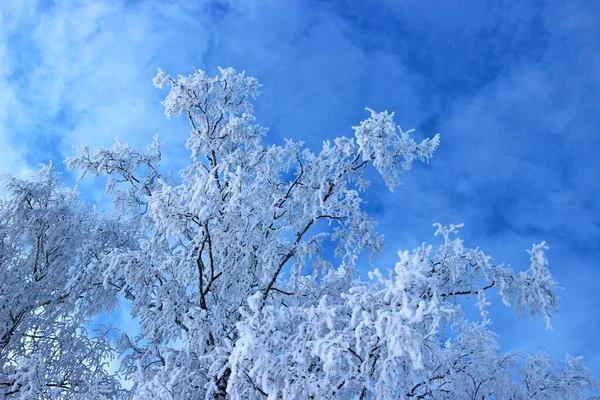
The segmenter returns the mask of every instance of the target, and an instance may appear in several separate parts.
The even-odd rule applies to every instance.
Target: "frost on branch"
[[[91,333],[86,327],[92,317],[103,311],[113,309],[116,304],[115,289],[103,285],[102,259],[116,247],[125,248],[133,243],[128,241],[128,228],[117,220],[102,217],[79,201],[77,193],[62,187],[51,166],[44,166],[31,180],[22,180],[9,176],[5,178],[6,197],[0,200],[0,398],[13,399],[59,398],[64,399],[87,398],[106,399],[121,398],[124,394],[116,377],[106,371],[108,361],[115,355],[110,343],[111,328],[98,329]]]
[[[397,165],[400,164],[405,171],[410,169],[415,158],[427,162],[439,144],[439,134],[431,139],[427,139],[418,144],[414,139],[409,136],[412,131],[405,132],[393,122],[394,113],[383,112],[378,113],[366,107],[371,114],[370,118],[362,122],[359,126],[353,127],[359,148],[358,152],[363,162],[372,161],[374,166],[383,177],[390,190],[398,184],[398,174]],[[398,161],[401,155],[402,160]]]
[[[482,323],[470,323],[464,320],[456,298],[481,297],[482,292],[497,289],[508,305],[513,305],[518,312],[524,307],[548,317],[556,307],[554,289],[556,285],[547,273],[536,273],[543,258],[542,245],[534,247],[535,256],[529,271],[515,275],[511,270],[494,264],[490,258],[479,250],[464,248],[461,240],[450,238],[458,226],[447,228],[439,226],[438,232],[444,237],[444,243],[434,251],[432,247],[424,245],[412,252],[399,252],[400,260],[388,275],[376,270],[370,274],[375,283],[356,283],[337,301],[322,296],[318,304],[310,306],[279,306],[249,307],[238,327],[240,336],[230,358],[232,369],[230,384],[235,398],[261,398],[255,392],[277,393],[284,398],[350,398],[355,395],[370,398],[491,398],[531,399],[531,385],[557,367],[549,361],[533,375],[524,373],[532,361],[514,353],[498,354],[498,348],[487,318]],[[567,370],[554,373],[556,385],[551,389],[546,383],[548,398],[578,398],[595,382],[585,367],[567,365]],[[539,291],[544,286],[549,292]]]
[[[112,195],[118,208],[124,211],[144,209],[147,205],[146,199],[152,192],[162,177],[158,170],[162,156],[160,150],[161,144],[155,136],[146,153],[139,152],[133,149],[127,144],[123,144],[116,138],[112,150],[101,148],[91,153],[89,147],[82,145],[74,146],[80,156],[67,158],[65,162],[68,169],[80,169],[79,180],[89,174],[97,178],[100,174],[109,176],[105,191]],[[126,184],[124,189],[117,189],[118,184]]]
[[[257,145],[264,132],[263,128],[249,124],[255,120],[253,113],[253,107],[250,100],[255,99],[259,93],[260,86],[255,78],[245,76],[244,72],[237,74],[233,68],[220,69],[221,76],[211,78],[202,71],[198,71],[190,76],[179,76],[177,81],[167,75],[160,69],[153,82],[159,88],[169,85],[171,90],[163,103],[166,117],[186,115],[192,128],[186,147],[191,150],[194,159],[201,154],[222,155],[245,147],[250,148]]]
[[[135,383],[130,395],[137,399],[181,399],[380,398],[384,399],[413,398],[530,398],[531,383],[541,381],[555,366],[544,364],[531,376],[517,371],[528,364],[516,353],[500,354],[490,327],[486,293],[493,289],[520,315],[527,310],[548,320],[557,308],[556,285],[547,271],[543,244],[532,248],[532,268],[518,273],[496,263],[479,249],[466,248],[455,235],[459,226],[436,226],[442,243],[437,247],[423,245],[412,252],[399,252],[400,260],[390,272],[372,271],[370,283],[358,281],[357,260],[363,252],[374,256],[383,249],[383,237],[376,232],[376,222],[365,213],[361,194],[369,185],[365,172],[372,164],[391,190],[399,184],[399,167],[409,170],[415,160],[428,161],[439,144],[439,136],[419,142],[393,122],[393,113],[374,113],[354,129],[354,137],[341,137],[325,142],[317,153],[292,140],[266,147],[260,142],[267,129],[255,124],[252,103],[260,87],[255,79],[228,68],[213,78],[201,71],[175,79],[160,71],[153,83],[170,90],[163,104],[167,117],[184,115],[191,124],[187,148],[191,153],[191,164],[181,166],[177,184],[160,173],[158,144],[143,154],[117,142],[113,150],[79,148],[80,155],[68,161],[68,166],[95,175],[109,175],[109,193],[119,202],[140,206],[127,208],[137,240],[137,246],[121,246],[103,257],[103,288],[115,284],[131,304],[132,315],[140,321],[140,336],[120,335],[119,344],[123,358],[121,374]],[[558,391],[543,383],[537,385],[549,398],[576,397],[594,384],[587,371],[572,363],[557,376]],[[474,297],[482,315],[482,322],[467,322],[462,315],[458,300]],[[327,255],[328,246],[335,247],[333,258]]]

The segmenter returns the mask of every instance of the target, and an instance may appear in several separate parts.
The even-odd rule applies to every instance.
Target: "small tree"
[[[231,398],[235,399],[322,398],[364,399],[369,398],[481,398],[580,398],[595,382],[577,359],[568,357],[563,370],[541,354],[524,359],[516,353],[499,354],[486,312],[486,291],[495,290],[519,315],[527,311],[543,317],[548,324],[557,307],[556,284],[548,273],[543,243],[532,247],[530,269],[517,273],[494,262],[480,250],[467,248],[454,236],[460,226],[436,227],[442,243],[436,248],[424,245],[411,252],[401,252],[394,268],[386,272],[372,271],[370,283],[358,280],[356,260],[362,253],[379,254],[384,242],[375,231],[375,222],[362,210],[360,193],[370,186],[365,172],[372,164],[391,190],[399,184],[399,168],[409,170],[415,160],[428,161],[439,143],[439,136],[418,142],[393,122],[393,114],[370,112],[370,117],[354,128],[355,138],[341,137],[325,143],[317,155],[295,141],[264,147],[260,141],[266,130],[255,124],[251,102],[258,94],[259,82],[229,68],[213,79],[201,71],[176,80],[160,71],[153,83],[171,88],[164,104],[167,116],[186,116],[192,129],[187,144],[192,162],[179,172],[178,184],[160,171],[161,145],[156,138],[146,153],[117,142],[112,150],[79,147],[79,156],[67,160],[67,165],[86,174],[110,176],[107,187],[120,213],[129,215],[129,227],[136,230],[138,245],[131,247],[129,239],[111,251],[99,252],[105,291],[116,286],[131,302],[131,314],[140,320],[141,334],[134,339],[123,333],[119,340],[123,358],[121,374],[135,383],[130,394],[137,399]],[[476,296],[483,320],[469,323],[462,315],[457,299]],[[323,254],[330,242],[336,246],[333,258]]]
[[[116,291],[104,287],[104,279],[99,260],[115,247],[126,248],[127,227],[119,222],[101,218],[95,211],[80,204],[77,193],[63,188],[50,166],[45,166],[29,181],[8,177],[6,181],[6,198],[0,201],[0,395],[2,399],[75,398],[115,398],[125,394],[121,389],[117,378],[106,371],[107,364],[113,354],[108,334],[111,328],[99,328],[91,337],[85,328],[91,317],[115,306]]]

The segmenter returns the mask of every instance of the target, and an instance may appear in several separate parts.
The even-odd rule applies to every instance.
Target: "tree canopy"
[[[257,80],[229,68],[212,78],[202,71],[174,78],[159,70],[153,84],[170,89],[164,103],[166,117],[186,117],[191,127],[186,145],[191,157],[175,177],[161,168],[161,143],[156,136],[144,152],[117,141],[111,149],[77,146],[78,155],[66,160],[67,167],[80,171],[80,177],[108,175],[107,192],[115,203],[115,213],[105,214],[81,203],[76,193],[63,187],[48,165],[31,180],[6,179],[7,197],[0,202],[0,393],[7,399],[56,398],[210,399],[217,398],[248,399],[459,399],[575,399],[591,394],[596,382],[578,358],[567,356],[562,367],[541,353],[526,357],[514,352],[501,353],[490,327],[486,293],[494,291],[519,315],[541,315],[548,327],[558,306],[557,287],[548,270],[544,242],[531,246],[529,267],[518,272],[497,263],[480,249],[468,247],[456,236],[461,225],[435,225],[436,244],[398,252],[398,262],[385,271],[373,270],[368,281],[359,279],[360,255],[376,256],[383,249],[383,237],[376,232],[376,223],[364,210],[361,194],[369,188],[369,167],[378,172],[390,191],[399,185],[400,170],[409,170],[415,161],[428,162],[439,144],[439,136],[419,141],[395,123],[393,113],[369,111],[370,116],[354,128],[354,136],[325,141],[317,154],[295,140],[265,147],[261,140],[268,130],[255,123],[252,103],[261,89]],[[90,318],[115,307],[119,301],[130,302],[131,315],[141,323],[139,336],[121,332],[114,346],[111,326],[88,332]],[[479,308],[481,319],[469,322],[462,313],[460,304],[472,297]],[[110,372],[106,362],[117,353],[122,361],[118,373]],[[124,379],[133,384],[129,390],[120,386]]]

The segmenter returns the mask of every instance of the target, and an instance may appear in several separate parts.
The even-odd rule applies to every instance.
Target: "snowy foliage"
[[[7,195],[0,203],[0,398],[115,398],[123,394],[115,377],[106,372],[106,364],[113,355],[109,336],[110,328],[101,327],[94,332],[86,332],[85,325],[91,317],[104,310],[114,308],[116,300],[115,290],[105,287],[100,259],[113,249],[127,247],[128,228],[118,221],[100,217],[97,212],[82,205],[76,193],[61,186],[57,176],[49,166],[44,166],[30,182],[9,177],[6,181]]]
[[[548,271],[544,243],[532,246],[530,268],[518,273],[496,263],[479,249],[466,248],[456,236],[459,226],[436,225],[440,243],[400,252],[397,264],[388,271],[371,271],[369,283],[359,280],[357,260],[361,254],[377,255],[383,249],[383,238],[375,230],[376,223],[363,210],[361,195],[370,185],[365,171],[372,165],[390,190],[399,185],[400,169],[408,170],[416,160],[428,162],[440,142],[438,136],[419,142],[393,122],[393,114],[368,110],[371,116],[353,128],[355,135],[326,141],[317,154],[295,141],[265,147],[260,143],[267,130],[255,123],[252,102],[261,87],[255,79],[228,68],[213,78],[201,71],[175,79],[160,71],[153,84],[171,88],[164,103],[166,116],[186,116],[192,129],[186,145],[192,157],[175,180],[161,170],[161,144],[156,137],[146,152],[139,152],[117,141],[112,150],[77,147],[79,155],[66,161],[83,175],[108,175],[107,192],[114,198],[118,217],[102,218],[76,202],[76,195],[61,188],[47,167],[33,183],[9,179],[10,199],[2,204],[0,226],[2,277],[0,290],[2,342],[9,346],[0,359],[0,393],[22,399],[46,395],[64,376],[66,388],[58,395],[91,398],[126,396],[135,399],[339,399],[582,398],[596,383],[577,358],[567,357],[563,369],[542,354],[525,358],[516,353],[500,353],[489,326],[486,293],[494,289],[517,314],[541,315],[548,325],[558,307],[555,283]],[[101,368],[111,350],[105,333],[90,337],[82,330],[86,318],[116,304],[115,291],[130,302],[132,315],[140,322],[141,333],[136,338],[123,333],[116,342],[122,358],[120,378],[134,382],[131,391],[120,390],[114,378]],[[459,304],[473,296],[483,318],[478,323],[465,320]],[[69,352],[53,355],[53,344],[35,339],[38,329],[47,337],[68,341]],[[59,249],[49,262],[37,262],[38,253],[45,257],[50,249]],[[86,355],[75,375],[71,375],[72,363]],[[20,312],[31,320],[15,322]],[[78,378],[80,391],[72,390]]]

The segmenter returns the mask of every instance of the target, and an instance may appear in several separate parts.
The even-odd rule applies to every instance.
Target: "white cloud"
[[[3,63],[0,69],[0,88],[3,92],[0,108],[0,138],[6,155],[0,164],[1,172],[6,172],[15,161],[26,166],[51,159],[59,166],[64,156],[73,154],[72,145],[82,143],[97,146],[111,146],[114,135],[136,146],[143,146],[156,134],[163,134],[163,139],[181,143],[185,138],[169,138],[168,132],[172,129],[162,114],[161,100],[165,94],[152,87],[151,81],[162,60],[182,58],[184,62],[190,61],[181,55],[191,50],[190,42],[182,44],[182,39],[176,35],[187,30],[197,37],[202,37],[202,27],[179,6],[157,3],[130,5],[120,1],[106,2],[69,1],[52,4],[30,2],[8,6],[4,2],[0,9],[0,22],[9,21],[0,25],[0,53]],[[204,53],[202,39],[198,40],[190,57],[200,56]]]

